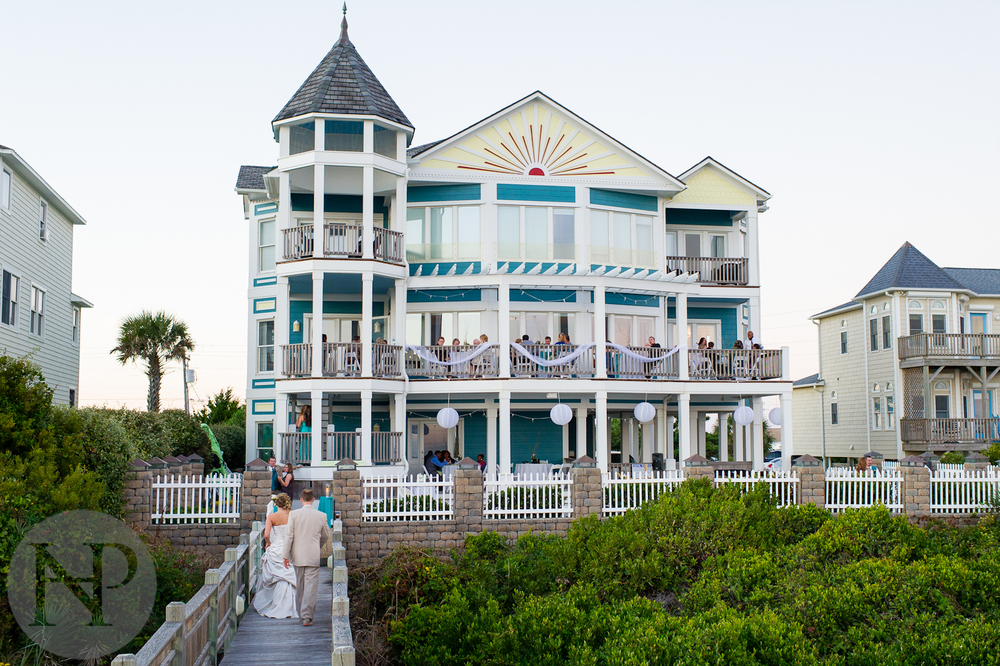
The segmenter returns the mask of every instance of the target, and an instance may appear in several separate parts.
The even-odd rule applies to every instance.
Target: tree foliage
[[[137,315],[133,315],[124,319],[120,326],[116,345],[111,351],[123,366],[130,361],[143,363],[145,373],[149,381],[147,400],[147,409],[151,412],[158,412],[160,408],[160,389],[165,367],[170,361],[184,360],[194,348],[195,344],[189,333],[187,324],[162,311],[155,313],[143,311]]]
[[[204,423],[210,425],[220,424],[245,425],[245,405],[235,396],[233,387],[229,387],[209,398],[206,407],[194,414]]]

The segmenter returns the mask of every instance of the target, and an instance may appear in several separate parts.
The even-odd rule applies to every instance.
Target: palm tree
[[[189,334],[187,324],[162,311],[155,313],[144,311],[140,313],[126,318],[121,323],[116,346],[111,351],[124,366],[128,361],[141,361],[145,363],[145,373],[149,380],[147,407],[149,412],[158,412],[160,408],[160,386],[165,364],[172,361],[185,359],[190,351],[194,349],[195,344]]]

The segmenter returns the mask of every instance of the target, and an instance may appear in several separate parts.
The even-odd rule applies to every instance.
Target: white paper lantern
[[[550,411],[550,419],[557,425],[562,426],[567,424],[573,419],[573,413],[571,408],[565,404],[560,403],[553,406]]]
[[[746,426],[752,423],[754,419],[754,412],[752,408],[744,405],[739,407],[734,411],[733,416],[735,423],[741,426]]]
[[[776,407],[770,410],[768,414],[768,420],[772,425],[779,426],[781,423],[781,409]]]
[[[450,429],[456,426],[459,420],[459,414],[455,409],[448,407],[440,410],[437,415],[437,423],[443,428]]]
[[[635,405],[634,412],[635,418],[642,423],[647,423],[653,420],[656,416],[655,407],[647,402],[642,402]]]

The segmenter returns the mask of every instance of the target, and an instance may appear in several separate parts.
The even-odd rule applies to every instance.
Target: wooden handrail
[[[947,443],[1000,441],[1000,418],[901,418],[900,423],[902,440],[908,442]]]
[[[927,357],[942,357],[994,359],[1000,359],[1000,335],[992,334],[969,334],[921,333],[898,338],[898,355],[900,359]]]
[[[679,270],[686,273],[699,273],[699,283],[748,285],[748,257],[726,257],[722,258],[706,257],[667,256],[665,260],[666,271],[673,271]]]
[[[731,349],[696,349],[688,351],[689,373],[690,380],[713,380],[780,379],[782,375],[782,350],[768,349],[763,350]]]

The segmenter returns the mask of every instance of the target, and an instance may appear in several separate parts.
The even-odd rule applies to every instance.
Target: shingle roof
[[[965,290],[964,286],[929,259],[907,241],[900,248],[855,297],[857,299],[867,295],[893,289],[930,289]]]
[[[363,60],[348,38],[346,15],[342,22],[342,36],[275,118],[274,122],[309,113],[356,114],[377,116],[411,128],[413,126]]]
[[[794,381],[793,380],[792,387],[803,386],[807,386],[816,384],[820,381],[818,372],[814,374]]]
[[[850,310],[863,307],[861,304],[853,301],[850,301],[828,309],[814,315],[811,318],[819,317],[842,310]]]
[[[235,189],[261,190],[265,190],[264,175],[278,167],[254,166],[244,165],[240,167]]]
[[[1000,269],[960,268],[943,267],[943,269],[947,274],[978,295],[1000,295]]]
[[[415,157],[420,154],[434,147],[443,142],[443,140],[436,141],[424,144],[411,148],[407,149],[407,157],[410,158]]]

